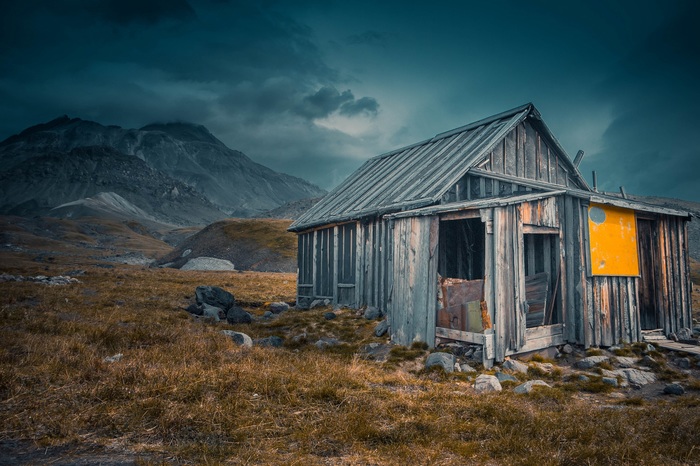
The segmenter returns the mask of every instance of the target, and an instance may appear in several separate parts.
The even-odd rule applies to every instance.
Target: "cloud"
[[[352,116],[364,114],[367,115],[376,115],[379,110],[379,104],[376,99],[369,97],[363,97],[361,98],[343,103],[340,108],[340,114],[347,116]]]
[[[354,102],[355,98],[350,90],[346,90],[341,93],[333,87],[325,86],[313,94],[304,97],[296,109],[297,113],[309,119],[314,119],[323,118],[340,109],[343,105]]]

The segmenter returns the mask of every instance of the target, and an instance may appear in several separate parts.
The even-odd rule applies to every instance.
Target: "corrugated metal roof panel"
[[[335,223],[359,218],[368,215],[379,215],[429,205],[438,201],[444,193],[472,167],[479,163],[498,142],[532,112],[539,115],[532,104],[527,104],[511,110],[438,135],[431,139],[381,155],[369,160],[317,204],[298,219],[290,226],[290,230],[297,231],[329,223]]]

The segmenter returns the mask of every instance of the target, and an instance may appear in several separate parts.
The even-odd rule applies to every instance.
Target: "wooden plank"
[[[474,209],[472,210],[463,210],[459,211],[440,214],[440,220],[446,221],[467,219],[478,218],[480,217],[480,213],[478,209]]]
[[[524,140],[524,163],[525,161],[524,177],[531,179],[537,179],[537,167],[538,163],[537,158],[537,133],[529,122],[525,121],[523,124]]]
[[[476,333],[441,327],[435,327],[435,333],[437,337],[450,339],[453,340],[476,344],[484,344],[484,334],[480,333]]]
[[[518,175],[516,167],[516,151],[517,141],[516,139],[517,129],[513,129],[508,133],[504,139],[505,155],[505,169],[504,174],[512,176],[516,176]]]
[[[564,344],[564,339],[563,334],[559,334],[536,339],[528,339],[525,345],[517,351],[510,350],[506,352],[506,356],[534,351],[554,346],[558,346]]]
[[[439,237],[440,221],[437,216],[429,219],[428,258],[428,263],[427,267],[428,271],[427,277],[424,285],[427,291],[425,307],[426,309],[426,342],[431,347],[435,346],[436,330],[436,315],[435,311],[437,306],[437,280]]]
[[[338,305],[338,281],[339,257],[338,230],[338,226],[334,226],[333,229],[334,240],[333,243],[333,261],[332,265],[333,285],[333,303]]]

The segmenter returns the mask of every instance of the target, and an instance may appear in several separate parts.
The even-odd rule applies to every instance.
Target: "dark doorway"
[[[661,328],[662,324],[659,320],[657,311],[656,280],[655,272],[656,270],[656,264],[655,251],[657,250],[656,229],[656,221],[647,219],[638,219],[637,224],[639,255],[640,278],[639,283],[639,302],[640,322],[642,330],[649,330]]]
[[[440,252],[438,270],[441,277],[446,277],[470,280],[484,279],[485,231],[484,225],[479,218],[444,221],[440,221],[440,231],[439,244]]]

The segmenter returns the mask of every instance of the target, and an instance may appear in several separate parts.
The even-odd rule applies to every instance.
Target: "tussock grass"
[[[288,220],[266,219],[228,219],[223,229],[228,238],[232,240],[247,240],[276,252],[283,256],[292,258],[296,257],[297,249],[297,239],[295,234],[286,231],[291,222]]]
[[[656,403],[609,408],[583,399],[562,387],[535,391],[529,396],[517,396],[509,391],[477,396],[468,382],[458,377],[440,377],[398,370],[396,364],[379,364],[352,356],[350,349],[377,339],[372,334],[373,325],[350,310],[338,311],[338,318],[327,322],[322,316],[326,310],[290,311],[269,321],[259,320],[252,325],[233,326],[196,320],[182,310],[192,299],[195,286],[203,284],[222,286],[246,304],[293,300],[296,277],[289,274],[193,272],[125,267],[108,270],[91,267],[78,285],[52,288],[32,283],[0,283],[0,410],[3,419],[0,440],[28,440],[38,447],[90,445],[99,451],[116,448],[136,454],[142,463],[158,463],[237,464],[691,464],[697,460],[695,445],[700,444],[700,403],[696,394]],[[306,342],[281,348],[240,348],[219,331],[231,327],[255,336],[307,334]],[[390,357],[409,362],[427,354],[426,347],[393,349]],[[323,335],[348,341],[345,349],[318,350],[312,343]],[[103,359],[121,352],[121,361],[109,363]],[[247,308],[260,316],[263,309]]]

